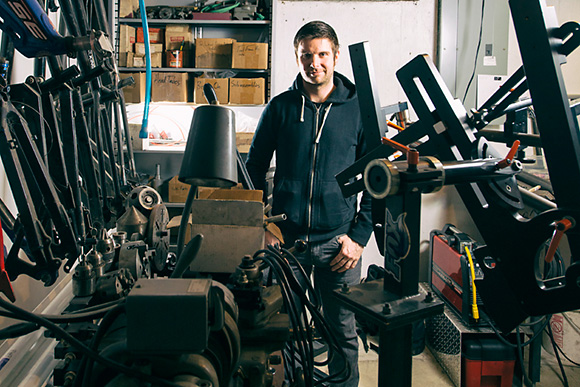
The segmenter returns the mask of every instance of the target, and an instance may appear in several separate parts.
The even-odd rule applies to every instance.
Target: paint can
[[[183,53],[185,53],[181,50],[167,50],[166,53],[166,57],[167,67],[174,68],[182,68],[183,66]]]

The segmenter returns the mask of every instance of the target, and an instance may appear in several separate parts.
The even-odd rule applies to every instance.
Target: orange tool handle
[[[508,153],[504,159],[497,163],[496,167],[497,169],[501,169],[507,167],[511,165],[515,157],[517,151],[520,145],[520,141],[519,140],[515,140],[512,145]]]
[[[553,259],[555,255],[557,249],[565,232],[574,226],[574,221],[568,218],[564,218],[554,223],[555,229],[546,254],[545,258],[545,262],[550,263]]]
[[[404,128],[392,122],[387,120],[387,126],[388,126],[395,129],[399,131],[403,131],[404,129]]]
[[[410,148],[406,146],[388,138],[384,137],[382,137],[382,143],[390,146],[393,148],[406,154],[410,151]]]

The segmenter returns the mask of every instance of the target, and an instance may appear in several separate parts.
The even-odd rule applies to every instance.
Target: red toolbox
[[[513,378],[516,355],[515,349],[503,343],[499,340],[495,338],[471,338],[464,341],[462,351],[462,386],[469,387],[511,387]]]

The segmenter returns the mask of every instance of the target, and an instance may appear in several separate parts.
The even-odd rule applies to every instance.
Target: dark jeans
[[[358,364],[358,341],[356,331],[356,325],[354,313],[341,306],[332,294],[334,290],[341,288],[344,283],[350,286],[360,283],[361,269],[361,260],[356,267],[341,273],[331,271],[329,265],[340,250],[340,245],[337,240],[339,236],[330,240],[318,243],[309,243],[306,251],[301,254],[295,253],[296,258],[309,276],[313,271],[314,279],[314,287],[321,299],[324,317],[328,324],[333,335],[337,339],[339,346],[343,348],[347,361],[351,366],[351,376],[347,382],[340,384],[340,386],[358,386],[359,379]],[[338,373],[344,369],[345,365],[341,357],[333,356],[329,366],[329,375]],[[293,267],[299,282],[304,282],[303,277],[298,273],[297,269]]]

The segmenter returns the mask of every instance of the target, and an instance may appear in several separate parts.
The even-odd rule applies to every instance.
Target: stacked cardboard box
[[[160,28],[148,28],[149,36],[150,50],[151,68],[161,68],[163,64],[164,40],[164,30]],[[126,66],[128,67],[146,67],[145,46],[144,34],[142,26],[136,29],[136,39],[133,52],[133,61]]]
[[[198,38],[195,42],[195,67],[200,68],[223,69],[228,69],[232,67],[232,45],[235,41],[235,39],[225,38]]]
[[[139,14],[139,0],[119,0],[119,17],[124,18],[132,18]]]
[[[152,68],[162,68],[162,61],[164,46],[162,43],[150,43],[151,65]],[[133,63],[131,67],[146,67],[146,51],[144,42],[136,42],[135,45]]]
[[[207,104],[207,102],[203,92],[203,88],[206,83],[208,83],[212,85],[216,94],[219,104],[227,104],[229,100],[229,78],[199,78],[195,78],[194,95],[194,103],[201,104]]]
[[[119,27],[119,67],[146,67],[145,49],[145,45],[143,37],[143,31],[142,27],[136,28],[129,25],[121,24]],[[164,49],[162,29],[149,28],[150,40],[151,67],[156,68],[161,68]]]
[[[177,25],[168,25],[165,30],[165,45],[166,51],[181,50],[181,57],[183,62],[180,67],[193,67],[193,60],[191,52],[193,47],[191,30],[189,25],[175,24]],[[170,65],[169,60],[167,59],[165,65],[167,67],[175,67]],[[167,58],[172,56],[167,53]]]
[[[229,104],[245,104],[260,105],[265,103],[265,78],[231,78],[229,81]]]
[[[127,25],[119,25],[119,66],[124,67],[132,67],[132,61],[134,49],[134,45],[136,41],[136,30],[134,27]]]
[[[142,72],[140,73],[119,73],[121,79],[132,77],[135,82],[132,86],[127,86],[122,89],[126,102],[131,103],[139,103],[144,102],[145,98],[145,90],[146,74]]]
[[[262,43],[234,42],[232,48],[232,68],[239,69],[268,69],[268,43]]]
[[[167,73],[163,72],[154,72],[152,75],[152,87],[151,102],[188,102],[188,73],[183,73],[171,72]]]

